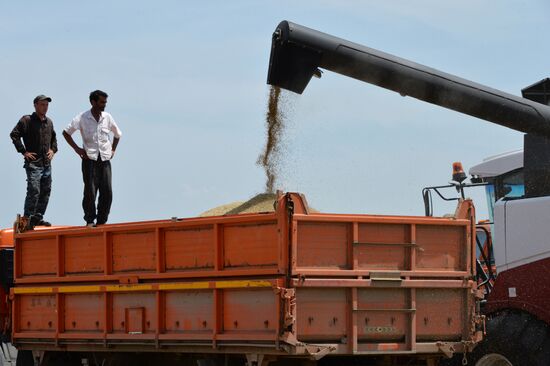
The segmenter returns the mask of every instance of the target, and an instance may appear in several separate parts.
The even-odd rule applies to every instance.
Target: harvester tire
[[[486,335],[483,341],[476,346],[472,353],[466,354],[467,366],[550,366],[550,327],[545,323],[526,313],[514,311],[504,311],[488,316],[486,324]],[[463,354],[457,354],[453,358],[440,361],[439,366],[463,366]]]
[[[486,337],[474,350],[468,358],[468,365],[477,366],[550,366],[550,327],[545,323],[527,313],[512,311],[504,311],[488,317],[486,325],[487,331]]]
[[[28,350],[19,350],[17,354],[16,365],[17,366],[34,366],[34,361],[32,351]]]

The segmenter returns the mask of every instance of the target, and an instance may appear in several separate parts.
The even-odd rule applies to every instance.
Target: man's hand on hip
[[[76,146],[75,151],[81,158],[82,159],[88,159],[88,157],[85,150],[83,148],[77,147]]]
[[[49,149],[47,153],[47,158],[50,160],[52,160],[55,154],[53,150],[51,149]]]
[[[29,161],[33,161],[36,160],[37,156],[37,154],[32,152],[28,152],[28,151],[23,154],[25,159]]]

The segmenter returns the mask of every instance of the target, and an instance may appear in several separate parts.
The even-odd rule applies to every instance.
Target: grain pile
[[[247,201],[238,201],[216,207],[205,212],[200,215],[201,217],[210,216],[231,215],[249,213],[270,212],[274,212],[275,208],[274,204],[277,198],[275,193],[262,193],[253,197]]]
[[[204,212],[200,215],[201,217],[214,216],[230,215],[250,213],[257,213],[274,212],[277,199],[277,195],[273,193],[261,193],[246,201],[238,201],[213,208]],[[317,213],[320,211],[313,209],[315,208],[308,207],[308,211],[311,213]]]
[[[264,168],[266,175],[266,182],[265,191],[268,193],[273,193],[279,171],[279,166],[280,143],[284,127],[284,119],[285,117],[281,110],[281,104],[280,100],[281,90],[279,87],[271,86],[269,96],[268,109],[266,115],[267,138],[266,145],[262,153],[257,160],[257,164]]]
[[[246,201],[237,201],[230,203],[215,207],[204,212],[200,214],[201,217],[214,216],[219,216],[224,215],[228,212],[243,204]]]

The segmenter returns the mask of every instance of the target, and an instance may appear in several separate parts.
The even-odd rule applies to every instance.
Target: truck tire
[[[550,366],[550,327],[545,323],[526,313],[510,311],[505,311],[487,318],[487,336],[474,350],[468,357],[468,365],[477,366]]]

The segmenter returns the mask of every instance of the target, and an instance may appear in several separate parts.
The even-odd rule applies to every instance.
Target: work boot
[[[90,222],[86,224],[86,227],[91,228],[97,227],[95,226],[97,225],[93,222]]]
[[[31,215],[28,219],[28,222],[26,230],[34,230],[35,226],[37,226],[41,220],[41,218],[35,215]]]
[[[40,220],[38,224],[37,225],[37,226],[41,226],[50,227],[52,226],[51,223],[43,220]]]

